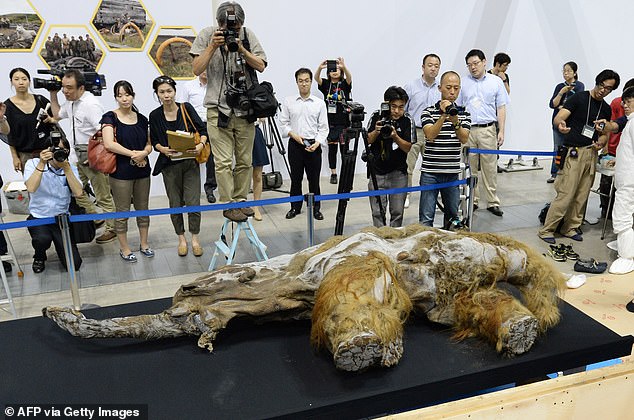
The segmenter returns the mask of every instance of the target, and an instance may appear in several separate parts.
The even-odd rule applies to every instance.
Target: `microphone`
[[[49,102],[44,109],[40,109],[39,113],[38,114],[38,121],[35,127],[36,130],[42,122],[49,116],[48,112],[51,106],[51,105]]]

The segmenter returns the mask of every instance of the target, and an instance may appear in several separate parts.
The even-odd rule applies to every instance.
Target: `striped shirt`
[[[456,131],[451,121],[446,119],[437,137],[432,141],[426,140],[421,169],[423,172],[448,174],[453,173],[460,173],[460,162],[462,145],[457,136]],[[421,123],[423,128],[427,125],[432,125],[440,118],[442,113],[438,103],[427,108],[423,112],[421,118]],[[470,130],[471,124],[471,118],[468,112],[460,108],[458,115],[459,120],[463,128]]]

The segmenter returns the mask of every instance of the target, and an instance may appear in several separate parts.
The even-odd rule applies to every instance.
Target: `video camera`
[[[66,70],[75,69],[79,70],[85,78],[85,91],[91,92],[95,96],[102,96],[102,90],[106,89],[106,80],[105,75],[99,74],[93,71],[82,71],[83,67],[79,68],[73,67],[60,67],[58,68],[36,70],[38,74],[49,74],[55,76],[50,79],[33,78],[33,80],[35,89],[45,89],[48,91],[60,91],[62,88],[61,80]]]
[[[362,123],[365,119],[365,115],[364,106],[357,102],[352,101],[342,102],[342,108],[344,113],[349,116],[350,126],[353,129],[362,129]]]
[[[237,28],[238,26],[238,22],[234,11],[227,11],[226,16],[226,29],[222,31],[223,35],[225,38],[225,43],[227,47],[230,52],[237,52],[239,48],[239,45],[237,40],[238,36]]]

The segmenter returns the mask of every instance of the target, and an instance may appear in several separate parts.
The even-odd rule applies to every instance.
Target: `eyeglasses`
[[[482,63],[482,60],[478,60],[480,61],[475,61],[471,63],[468,63],[466,64],[468,68],[476,67]]]
[[[607,90],[605,91],[610,92],[614,90],[616,88],[613,86],[608,86],[606,85],[602,82],[601,82],[597,84],[597,87],[600,89]]]

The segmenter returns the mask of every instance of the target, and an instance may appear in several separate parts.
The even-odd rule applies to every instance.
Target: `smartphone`
[[[308,140],[303,140],[303,142],[304,146],[308,148],[309,147],[312,145]]]
[[[336,72],[337,70],[337,61],[335,60],[327,60],[327,72],[329,73]]]

